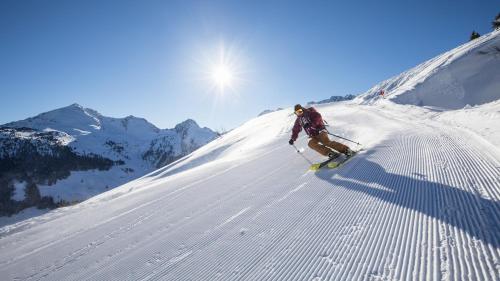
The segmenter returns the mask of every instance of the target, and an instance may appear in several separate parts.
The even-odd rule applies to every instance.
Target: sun
[[[234,101],[239,97],[243,87],[247,86],[249,82],[248,76],[249,72],[248,63],[248,59],[245,55],[242,47],[235,44],[227,44],[222,41],[220,43],[211,47],[206,47],[201,49],[198,56],[195,57],[194,72],[196,75],[196,81],[201,81],[200,86],[206,89],[206,92],[215,98],[214,101],[219,102],[225,99]]]
[[[211,77],[212,75],[213,82],[218,89],[223,92],[227,88],[232,86],[234,82],[234,71],[231,69],[229,65],[222,63],[221,63],[213,67],[212,73]]]

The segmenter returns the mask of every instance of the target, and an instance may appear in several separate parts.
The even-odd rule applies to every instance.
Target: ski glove
[[[290,145],[293,145],[294,144],[294,140],[292,139],[290,139],[289,142]]]

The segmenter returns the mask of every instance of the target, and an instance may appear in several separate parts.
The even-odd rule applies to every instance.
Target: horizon
[[[122,1],[93,1],[68,3],[63,1],[28,2],[8,1],[0,2],[0,38],[5,44],[0,45],[0,91],[7,107],[2,110],[0,124],[21,120],[76,103],[110,117],[133,116],[144,118],[159,128],[170,128],[187,119],[194,119],[199,125],[217,131],[231,130],[267,109],[286,108],[295,104],[326,99],[332,96],[359,95],[379,83],[468,41],[469,34],[474,30],[482,35],[491,32],[491,22],[497,13],[495,1],[483,1],[480,5],[469,0],[457,2],[450,1],[407,3],[388,1],[381,3],[258,2],[246,3],[189,1],[162,3]],[[361,21],[367,17],[375,20]]]

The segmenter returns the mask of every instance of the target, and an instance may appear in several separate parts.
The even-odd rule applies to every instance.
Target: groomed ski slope
[[[500,160],[497,147],[486,138],[469,130],[450,126],[436,117],[440,112],[382,101],[372,106],[343,103],[316,107],[329,123],[331,131],[364,143],[364,150],[341,169],[307,172],[308,163],[287,144],[294,116],[287,109],[256,118],[171,165],[76,206],[56,210],[45,215],[0,229],[0,279],[5,280],[456,280],[500,280]],[[307,149],[307,140],[303,135],[296,144],[304,149],[304,156],[315,161],[323,159]]]

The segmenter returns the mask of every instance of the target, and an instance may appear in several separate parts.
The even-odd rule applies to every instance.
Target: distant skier
[[[300,131],[304,128],[304,130],[310,138],[308,146],[321,154],[330,158],[334,158],[338,156],[338,152],[345,154],[349,157],[353,154],[353,151],[347,146],[341,143],[329,139],[322,117],[313,107],[307,108],[302,107],[300,104],[296,104],[294,109],[297,117],[292,130],[292,136],[288,143],[292,146],[297,139]]]
[[[381,98],[385,98],[385,91],[382,89],[379,93],[379,95]]]

